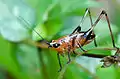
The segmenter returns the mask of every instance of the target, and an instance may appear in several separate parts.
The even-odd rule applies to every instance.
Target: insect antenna
[[[17,19],[23,23],[26,28],[32,30],[43,40],[49,45],[49,42],[42,37],[36,30],[29,27],[27,26],[31,26],[25,19],[20,16],[19,15]],[[35,24],[34,26],[36,26]]]

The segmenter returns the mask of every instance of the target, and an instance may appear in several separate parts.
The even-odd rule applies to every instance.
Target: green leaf
[[[20,17],[18,16],[23,17],[26,21],[30,21],[29,22],[32,27],[31,23],[32,25],[34,21],[34,12],[30,7],[26,6],[27,5],[21,2],[17,1],[14,2],[14,0],[12,1],[13,3],[10,2],[6,0],[0,3],[1,4],[0,6],[1,6],[0,10],[2,11],[2,14],[0,14],[1,21],[0,22],[0,32],[4,38],[10,41],[17,42],[23,40],[28,37],[28,33],[26,27],[24,27],[24,24],[20,23],[20,22],[17,17]]]
[[[16,56],[19,63],[21,67],[21,68],[23,71],[24,73],[25,71],[26,75],[27,73],[30,78],[31,79],[36,79],[41,77],[43,76],[39,74],[42,74],[40,73],[40,69],[39,58],[37,48],[33,46],[24,44],[19,44],[18,47],[17,54],[16,55],[18,56]]]
[[[16,51],[16,50],[12,48],[14,48],[16,47],[12,44],[14,43],[11,43],[7,41],[6,41],[2,38],[0,36],[0,44],[1,42],[2,46],[0,46],[1,53],[0,54],[0,63],[3,67],[4,68],[14,77],[18,79],[25,79],[29,77],[24,73],[22,72],[18,72],[21,70],[20,65],[15,62],[17,60],[13,59],[13,57],[12,53]]]
[[[100,79],[106,79],[106,77],[110,79],[116,79],[115,70],[113,66],[112,67],[106,68],[101,68],[97,69],[97,73],[96,73],[99,78]]]

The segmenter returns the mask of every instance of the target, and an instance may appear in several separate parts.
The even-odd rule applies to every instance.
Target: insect
[[[83,46],[88,44],[94,40],[94,43],[97,48],[97,44],[95,38],[95,34],[93,30],[94,29],[96,25],[102,17],[104,15],[105,15],[108,25],[110,32],[111,37],[113,45],[114,48],[118,48],[115,46],[114,39],[110,25],[109,19],[107,15],[106,11],[102,10],[102,11],[95,22],[94,23],[92,22],[91,13],[89,8],[86,8],[84,15],[82,18],[81,22],[80,23],[74,31],[70,34],[62,37],[56,40],[52,40],[52,42],[45,42],[47,43],[49,48],[55,49],[58,53],[57,52],[57,56],[60,68],[58,71],[61,71],[62,69],[62,67],[60,59],[60,55],[65,54],[63,53],[68,53],[68,60],[67,64],[70,63],[71,60],[70,55],[71,52],[75,53],[75,52],[74,50],[78,48],[79,48],[84,52],[85,52],[87,51],[83,49]],[[89,18],[90,18],[91,25],[90,29],[89,29],[86,31],[81,31],[81,27],[85,17],[86,17],[87,14],[89,14]],[[33,29],[43,40],[45,39]]]

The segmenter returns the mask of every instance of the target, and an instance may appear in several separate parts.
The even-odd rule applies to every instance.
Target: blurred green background
[[[35,46],[32,42],[33,41],[37,41],[42,39],[31,29],[34,29],[44,38],[49,41],[53,40],[51,39],[56,39],[62,36],[69,34],[76,28],[79,23],[81,18],[85,12],[85,8],[89,7],[91,10],[92,17],[94,23],[95,21],[102,10],[105,10],[108,14],[111,24],[112,29],[114,36],[116,45],[119,47],[120,45],[120,32],[119,34],[120,28],[120,7],[120,1],[118,0],[0,0],[0,79],[120,79],[120,68],[118,67],[113,66],[106,68],[101,68],[102,63],[100,63],[100,59],[81,56],[77,56],[71,55],[72,61],[71,63],[67,65],[66,63],[67,61],[67,57],[61,57],[62,65],[63,65],[63,69],[61,72],[57,72],[59,68],[59,66],[57,58],[57,52],[54,50],[42,47],[43,45],[39,48]],[[99,22],[95,28],[96,39],[97,41],[98,47],[112,47],[112,45],[107,23],[104,16],[103,19]],[[99,50],[94,50],[87,53],[90,53],[107,55],[111,55],[116,51]],[[82,31],[86,31],[90,28],[90,24],[89,17],[87,16],[84,22],[82,27]],[[88,50],[89,49],[95,48],[93,42],[88,45],[84,46],[84,49]],[[79,49],[75,51],[81,51]]]

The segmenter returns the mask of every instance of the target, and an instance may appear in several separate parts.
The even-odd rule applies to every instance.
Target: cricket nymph
[[[102,11],[98,17],[93,24],[92,20],[91,13],[89,8],[86,8],[85,12],[78,26],[76,26],[78,27],[74,29],[72,33],[69,34],[71,35],[66,35],[56,40],[52,40],[52,42],[49,42],[42,37],[37,31],[33,29],[33,31],[37,33],[42,39],[43,40],[45,41],[49,48],[53,48],[54,49],[58,52],[57,55],[58,60],[60,68],[59,71],[63,70],[62,69],[62,67],[60,59],[60,55],[65,54],[63,53],[67,53],[68,57],[68,62],[67,62],[68,64],[71,60],[70,58],[70,54],[71,52],[75,53],[75,52],[74,50],[78,48],[79,48],[83,51],[85,52],[87,51],[82,48],[83,46],[88,44],[93,41],[94,41],[94,44],[96,48],[97,46],[95,35],[94,30],[95,27],[103,16],[105,16],[106,20],[108,24],[108,26],[110,33],[111,38],[113,45],[114,48],[118,48],[115,46],[114,38],[112,33],[112,29],[111,28],[109,19],[107,14],[105,10],[102,10]],[[81,27],[85,17],[87,16],[87,13],[89,15],[91,26],[89,29],[90,30],[85,31],[81,31]]]
[[[95,35],[90,29],[90,33],[89,31],[85,32],[79,32],[69,35],[62,37],[56,40],[52,40],[52,41],[53,42],[49,43],[49,47],[53,48],[54,49],[59,53],[61,54],[64,53],[68,52],[72,52],[77,48],[81,47],[93,41],[95,37]]]

